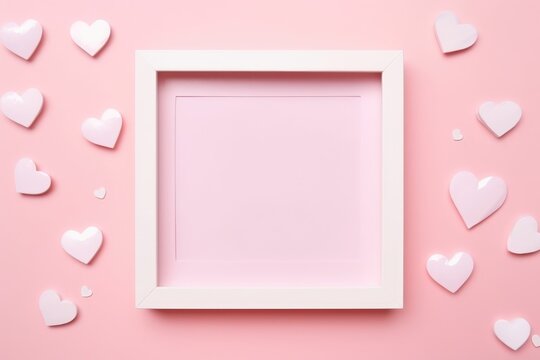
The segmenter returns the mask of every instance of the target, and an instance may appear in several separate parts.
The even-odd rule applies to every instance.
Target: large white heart
[[[520,120],[522,115],[522,109],[517,103],[510,101],[505,101],[498,103],[497,103],[491,101],[483,103],[479,108],[478,113],[478,119],[494,134],[499,138],[515,127]]]
[[[439,254],[432,255],[428,260],[426,266],[428,272],[432,279],[449,291],[453,293],[460,289],[470,276],[474,267],[474,262],[472,257],[466,252],[457,252],[449,261],[446,256]]]
[[[39,307],[44,320],[47,326],[54,326],[66,324],[74,320],[77,315],[77,308],[75,304],[69,301],[65,300],[62,301],[59,295],[54,290],[46,290],[41,295],[39,301]]]
[[[507,248],[509,252],[517,254],[525,254],[535,252],[540,250],[540,234],[538,231],[538,225],[536,219],[530,215],[519,219],[514,226],[507,242]]]
[[[114,148],[122,127],[122,116],[116,109],[108,109],[102,114],[101,119],[91,118],[86,119],[83,123],[81,129],[83,136],[89,141],[98,145],[110,148]]]
[[[30,195],[36,195],[44,193],[50,188],[51,182],[51,178],[47,173],[37,170],[36,164],[30,158],[22,158],[17,163],[15,169],[15,188],[18,193]]]
[[[509,321],[502,319],[496,321],[494,325],[494,332],[498,339],[511,349],[516,350],[520,348],[528,339],[531,331],[530,325],[528,321],[522,318],[517,318]]]
[[[31,126],[41,111],[43,103],[43,97],[40,91],[34,88],[30,88],[21,95],[12,91],[3,94],[0,100],[0,109],[5,116],[11,120],[27,128]]]
[[[506,198],[507,192],[507,187],[505,181],[499,177],[491,176],[478,181],[474,174],[467,171],[461,171],[452,178],[450,185],[450,195],[467,228],[471,228],[488,217],[501,207]]]
[[[89,55],[94,56],[102,49],[109,39],[111,32],[110,24],[104,20],[96,20],[90,25],[82,21],[77,21],[71,25],[70,33],[73,41]]]
[[[455,14],[449,11],[439,14],[435,22],[435,27],[436,33],[440,47],[443,53],[453,52],[465,49],[473,45],[476,41],[478,36],[476,28],[469,24],[460,24],[458,19]]]
[[[29,19],[22,23],[20,26],[13,22],[5,24],[0,31],[0,39],[3,45],[12,52],[26,60],[30,59],[41,41],[43,31],[40,23],[33,19]]]
[[[92,260],[101,247],[103,240],[103,236],[101,230],[94,226],[90,226],[81,233],[73,230],[66,231],[61,238],[61,243],[64,250],[70,255],[82,263],[87,264]]]

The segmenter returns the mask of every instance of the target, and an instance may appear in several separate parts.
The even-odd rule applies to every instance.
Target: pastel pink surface
[[[211,1],[164,0],[152,3],[114,0],[90,2],[23,0],[2,5],[1,23],[34,17],[45,27],[42,42],[29,63],[0,47],[0,94],[13,89],[40,88],[47,100],[40,117],[29,130],[6,119],[0,119],[0,172],[0,219],[3,234],[0,243],[0,281],[6,290],[0,301],[2,347],[0,357],[7,359],[85,359],[177,357],[188,359],[359,359],[454,359],[468,357],[483,359],[537,359],[538,352],[529,341],[515,354],[496,338],[491,327],[497,319],[526,318],[537,333],[540,322],[537,286],[527,278],[540,271],[538,254],[515,256],[506,251],[506,240],[516,220],[525,215],[540,217],[540,171],[533,158],[540,150],[540,108],[538,104],[538,74],[537,17],[540,7],[538,1],[467,0],[447,1],[267,0],[254,2],[249,0]],[[405,49],[406,114],[405,185],[405,309],[397,311],[147,311],[134,309],[134,150],[134,49],[195,49]],[[502,177],[508,183],[509,197],[493,217],[467,231],[448,196],[448,184],[454,173],[469,169],[480,177],[491,174]],[[425,260],[433,253],[451,254],[462,249],[474,255],[476,267],[468,283],[454,295],[433,283],[426,273]],[[432,26],[439,12],[449,9],[479,30],[479,40],[470,50],[448,55],[441,54]],[[100,227],[108,238],[93,263],[81,267],[63,252],[57,241],[67,228],[84,229],[89,223]],[[84,118],[112,106],[120,110],[124,119],[123,131],[114,150],[90,145],[79,133]],[[499,101],[510,98],[525,110],[520,125],[498,140],[476,118],[477,107],[487,99]],[[114,30],[107,46],[93,59],[75,46],[69,36],[70,23],[78,19],[88,22],[101,18],[108,20]],[[46,194],[35,197],[21,196],[13,191],[12,167],[21,157],[29,157],[53,177],[53,186]],[[49,288],[76,302],[79,312],[76,322],[51,329],[45,326],[38,307],[39,294]],[[90,299],[80,299],[80,285],[90,284],[95,293]],[[100,201],[91,194],[99,185],[107,187],[107,197]],[[458,143],[448,136],[454,128],[460,128],[466,137]]]

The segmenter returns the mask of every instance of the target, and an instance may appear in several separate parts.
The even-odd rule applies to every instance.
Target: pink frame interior
[[[162,286],[191,287],[374,287],[380,284],[381,272],[381,195],[381,76],[376,73],[185,73],[159,73],[158,87],[158,284]]]

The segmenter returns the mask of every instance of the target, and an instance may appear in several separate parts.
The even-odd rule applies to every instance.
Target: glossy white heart
[[[474,267],[474,262],[472,257],[466,252],[457,252],[449,261],[444,255],[438,254],[432,255],[428,260],[426,266],[428,273],[432,278],[435,281],[449,291],[453,293],[460,289],[470,276]]]
[[[517,103],[510,101],[505,101],[498,103],[490,101],[484,103],[479,107],[478,114],[478,119],[494,134],[499,138],[515,127],[520,120],[522,115],[522,109]]]
[[[88,287],[85,284],[83,287],[82,285],[80,292],[81,296],[87,298],[87,297],[91,297],[93,295],[93,291]]]
[[[507,187],[505,181],[499,177],[491,176],[478,181],[474,174],[467,171],[461,171],[452,178],[450,185],[450,195],[467,228],[471,228],[488,217],[501,207],[506,198],[507,192]]]
[[[511,349],[516,350],[520,348],[527,340],[529,337],[531,329],[530,325],[528,321],[522,318],[517,318],[509,321],[502,319],[496,321],[494,325],[494,332],[498,339]]]
[[[29,88],[21,95],[12,91],[3,94],[0,100],[0,109],[5,116],[11,120],[27,128],[31,126],[41,111],[43,103],[43,97],[40,91],[34,88]]]
[[[5,24],[0,31],[0,39],[3,45],[9,50],[27,61],[33,54],[41,41],[43,30],[41,24],[32,18],[23,22],[20,26],[13,22]]]
[[[77,21],[71,25],[70,33],[73,41],[89,55],[94,56],[102,49],[109,39],[111,32],[110,26],[108,22],[100,19],[95,21],[90,25],[82,21]]]
[[[70,255],[82,263],[87,264],[92,260],[99,250],[103,241],[103,236],[101,230],[94,226],[90,226],[81,233],[73,230],[66,231],[61,238],[61,243],[64,250]]]
[[[98,145],[110,148],[114,148],[122,127],[122,116],[116,109],[108,109],[102,114],[101,119],[91,118],[86,119],[83,123],[81,129],[83,136],[89,141]]]
[[[455,128],[452,132],[452,137],[454,141],[461,141],[463,139],[463,135],[461,131],[462,130]]]
[[[532,336],[532,342],[535,347],[540,347],[540,336],[536,334]]]
[[[54,326],[66,324],[74,320],[77,315],[77,308],[75,304],[66,300],[61,300],[60,296],[54,290],[46,290],[41,295],[39,301],[39,307],[44,320],[47,326]]]
[[[436,33],[440,47],[443,53],[453,52],[465,49],[471,47],[476,41],[478,36],[476,28],[469,24],[460,24],[458,19],[455,14],[449,11],[445,11],[438,16],[435,22],[435,27]]]
[[[521,218],[516,222],[508,239],[507,244],[507,248],[509,252],[517,254],[525,254],[535,252],[540,250],[540,234],[538,231],[538,225],[536,219],[531,216],[527,216]]]
[[[106,195],[107,192],[105,187],[101,187],[94,190],[94,196],[99,199],[104,199]]]
[[[36,164],[30,158],[22,158],[17,163],[15,169],[15,184],[16,192],[29,195],[36,195],[44,193],[50,188],[51,182],[51,178],[47,173],[37,170]]]

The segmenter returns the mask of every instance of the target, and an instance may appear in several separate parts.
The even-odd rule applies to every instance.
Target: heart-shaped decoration
[[[17,23],[8,23],[4,25],[0,31],[0,39],[3,45],[9,50],[24,59],[28,61],[35,51],[41,41],[43,30],[40,23],[33,19],[28,19],[19,26]]]
[[[452,132],[452,137],[454,141],[461,141],[463,139],[463,135],[461,131],[462,130],[455,128]]]
[[[540,347],[540,336],[536,334],[532,336],[532,342],[535,347]]]
[[[51,187],[51,178],[47,173],[37,170],[36,164],[30,158],[23,158],[18,161],[15,168],[15,184],[16,192],[29,195],[36,195],[44,193]]]
[[[460,289],[470,276],[474,267],[474,262],[472,257],[466,252],[457,252],[449,261],[444,255],[438,254],[432,255],[428,260],[426,266],[428,273],[432,278],[435,281],[449,291],[453,293]]]
[[[478,111],[478,119],[494,134],[499,138],[515,127],[520,120],[522,115],[522,109],[517,103],[510,101],[505,101],[498,103],[490,101],[488,102],[484,102],[480,107]]]
[[[102,49],[109,39],[111,32],[110,26],[108,22],[100,19],[95,21],[90,25],[82,21],[77,21],[71,25],[70,32],[72,40],[82,49],[91,56],[94,56]]]
[[[440,47],[443,53],[449,53],[465,49],[471,47],[476,42],[478,35],[476,28],[469,24],[460,24],[458,19],[455,14],[449,11],[447,11],[440,14],[435,21],[435,27],[436,33]]]
[[[105,187],[101,187],[94,190],[94,196],[99,199],[104,199],[106,195],[107,192]]]
[[[5,116],[11,120],[27,128],[31,126],[41,111],[43,103],[43,97],[40,91],[34,88],[30,88],[21,95],[12,91],[5,93],[0,99],[0,109]]]
[[[81,130],[84,137],[91,142],[98,145],[110,148],[114,148],[122,127],[122,116],[116,109],[108,109],[102,114],[101,119],[91,118],[86,119],[82,125]]]
[[[61,238],[61,243],[64,250],[70,255],[82,263],[87,264],[92,260],[99,250],[103,241],[103,236],[101,230],[94,226],[90,226],[81,233],[73,230],[66,231]]]
[[[77,308],[75,304],[66,300],[61,300],[60,296],[54,290],[46,290],[41,295],[39,301],[39,307],[44,320],[47,326],[54,326],[66,324],[75,319],[77,315]]]
[[[520,348],[527,340],[529,337],[531,329],[530,325],[528,321],[522,318],[517,318],[509,321],[503,319],[495,321],[494,328],[494,332],[498,339],[511,349],[516,350]]]
[[[93,291],[88,287],[85,284],[83,287],[82,285],[80,292],[81,296],[87,298],[87,297],[91,297],[93,295]]]
[[[478,181],[474,174],[467,171],[461,171],[452,178],[450,185],[450,195],[468,230],[488,217],[501,207],[506,198],[507,192],[507,187],[505,181],[499,177],[491,176]]]
[[[538,224],[534,217],[530,216],[520,218],[515,224],[507,242],[507,248],[509,252],[517,254],[525,254],[535,252],[540,250],[540,234],[538,231]]]

